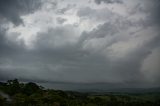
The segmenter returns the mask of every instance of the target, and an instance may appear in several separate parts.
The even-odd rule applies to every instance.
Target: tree
[[[30,95],[37,92],[41,91],[40,87],[36,84],[31,82],[30,82],[26,84],[25,83],[23,91],[26,95]]]
[[[13,79],[15,80],[8,80],[7,82],[7,86],[8,86],[6,90],[7,93],[12,96],[13,95],[17,93],[20,93],[21,91],[20,85],[18,79]]]

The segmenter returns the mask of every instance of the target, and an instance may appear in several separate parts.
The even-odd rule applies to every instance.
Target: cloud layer
[[[79,1],[77,2],[68,0],[64,1],[49,0],[45,1],[23,0],[22,1],[18,0],[13,1],[11,0],[1,0],[0,5],[0,80],[5,80],[13,78],[18,78],[22,80],[27,80],[41,82],[82,83],[88,83],[95,84],[99,83],[108,84],[123,84],[130,87],[145,86],[151,87],[152,86],[158,86],[158,82],[160,81],[160,66],[159,68],[160,60],[160,45],[159,16],[158,11],[160,7],[160,2],[156,0],[152,2],[149,0],[136,1],[114,0],[103,0]]]

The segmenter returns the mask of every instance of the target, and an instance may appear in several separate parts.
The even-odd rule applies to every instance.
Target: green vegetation
[[[36,84],[31,82],[27,83],[18,83],[20,82],[16,79],[12,80],[10,80],[5,83],[1,82],[0,83],[0,106],[160,106],[160,94],[158,93],[152,93],[138,94],[134,94],[120,93],[122,94],[114,93],[110,93],[102,95],[99,95],[91,93],[83,93],[70,91],[66,91],[47,89],[42,88],[44,87],[39,86]]]

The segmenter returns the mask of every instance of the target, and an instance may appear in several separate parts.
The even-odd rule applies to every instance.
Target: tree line
[[[31,82],[25,83],[20,83],[17,78],[13,80],[9,80],[6,82],[0,82],[0,106],[160,106],[160,94],[149,94],[137,95],[129,94],[125,95],[121,94],[121,95],[112,94],[98,95],[94,95],[91,93],[83,93],[70,91],[66,91],[50,89],[45,89],[44,87],[40,86],[35,83]]]

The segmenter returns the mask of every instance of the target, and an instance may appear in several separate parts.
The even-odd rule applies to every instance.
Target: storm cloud
[[[64,1],[49,0],[45,1],[23,0],[24,1],[16,0],[15,1],[9,0],[1,0],[0,5],[0,80],[6,80],[16,78],[25,81],[35,81],[41,83],[62,83],[66,86],[69,84],[91,84],[94,88],[100,84],[104,85],[106,88],[110,85],[114,87],[123,87],[121,86],[130,87],[150,87],[159,86],[160,76],[160,66],[159,68],[160,60],[160,43],[159,16],[158,11],[160,7],[158,0],[152,2],[149,0],[143,0],[141,1],[137,0],[133,1],[117,0],[92,0],[90,3],[84,0],[76,2],[68,0]]]
[[[111,4],[114,3],[122,3],[122,0],[95,0],[95,3],[100,4],[101,4],[101,2],[110,4],[111,2]]]
[[[1,0],[0,3],[0,17],[3,18],[4,18],[12,22],[16,25],[18,25],[24,21],[20,18],[21,15],[30,13],[37,9],[41,6],[41,2],[40,1],[28,0],[21,0],[23,1],[17,0]]]

